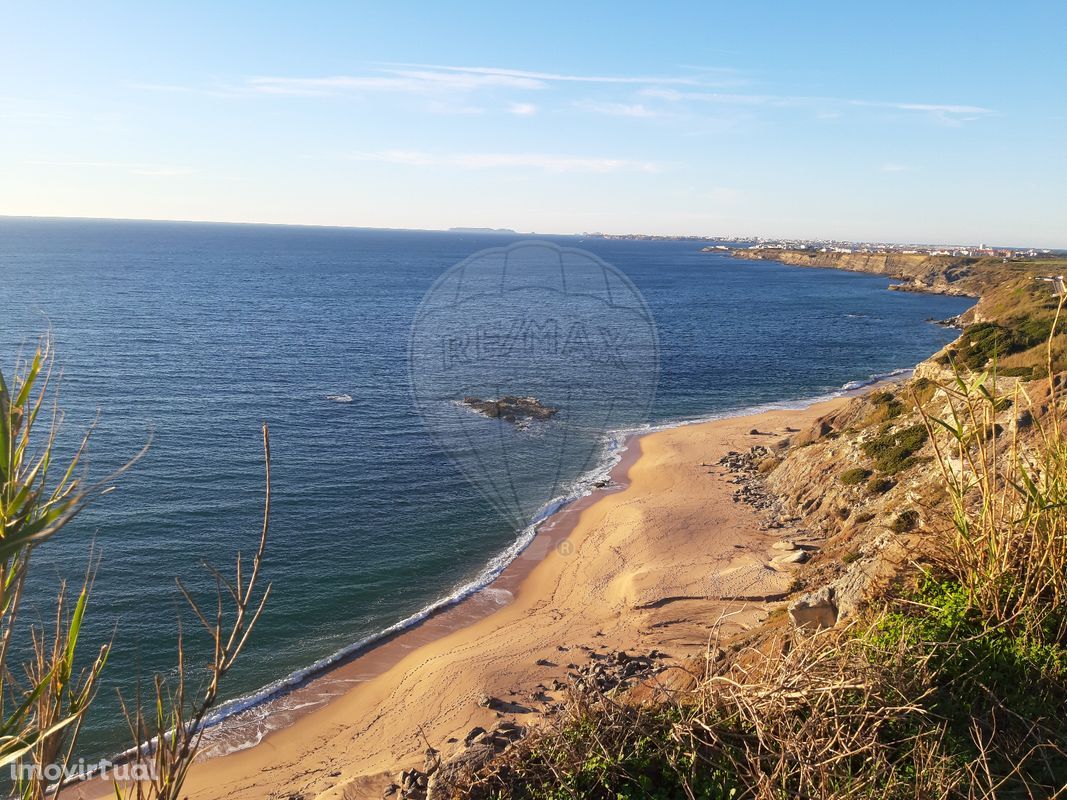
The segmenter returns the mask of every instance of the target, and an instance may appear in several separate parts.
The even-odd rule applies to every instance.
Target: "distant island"
[[[448,232],[465,233],[492,234],[515,234],[519,232],[509,228],[468,227],[452,227],[447,229]]]

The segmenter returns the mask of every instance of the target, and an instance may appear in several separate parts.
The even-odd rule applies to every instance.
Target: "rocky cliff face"
[[[883,275],[903,282],[894,288],[901,290],[919,291],[968,296],[977,295],[976,275],[974,267],[981,259],[891,252],[887,253],[842,253],[770,249],[745,249],[732,252],[734,257],[753,260],[772,260],[795,266],[825,267]]]
[[[779,445],[774,467],[765,474],[766,489],[775,496],[784,512],[802,518],[805,526],[822,538],[819,554],[801,576],[809,595],[801,599],[800,607],[818,605],[828,609],[829,618],[840,621],[852,618],[907,565],[931,554],[932,532],[946,529],[951,522],[943,478],[919,407],[931,416],[948,418],[948,398],[942,386],[952,386],[953,374],[932,359],[922,363],[910,381],[878,389],[854,399]],[[1033,418],[1047,412],[1048,404],[1036,382],[1020,386],[1033,397],[1016,408],[1009,404],[995,419],[1005,435],[1018,434],[1021,443],[1030,435]],[[1019,379],[997,379],[998,394],[1010,398]]]
[[[894,288],[981,297],[977,304],[954,321],[965,327],[964,334],[944,351],[919,364],[908,383],[881,388],[854,399],[779,445],[760,472],[762,485],[752,490],[766,493],[783,515],[796,517],[819,538],[819,554],[799,576],[810,592],[796,607],[795,619],[839,619],[853,617],[867,599],[899,572],[899,566],[922,556],[934,538],[928,535],[949,525],[947,493],[920,408],[933,417],[948,418],[948,397],[943,386],[953,387],[955,379],[948,356],[951,352],[964,371],[990,369],[985,356],[998,357],[997,392],[1009,398],[1017,385],[1028,397],[1019,396],[1020,409],[1010,403],[997,415],[996,426],[1025,446],[1035,427],[1033,422],[1049,412],[1048,382],[1034,379],[1043,371],[1019,365],[1028,358],[1046,364],[1045,343],[1056,317],[1059,298],[1051,293],[1050,284],[1034,278],[1064,267],[1062,260],[1031,261],[896,253],[828,253],[767,248],[734,251],[734,257],[778,262],[801,267],[827,267],[887,276],[904,282]],[[957,352],[963,342],[968,353]],[[1056,360],[1052,371],[1063,369]],[[1063,374],[1055,380],[1067,384]]]

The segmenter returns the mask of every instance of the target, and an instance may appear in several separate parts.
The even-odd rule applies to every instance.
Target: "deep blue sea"
[[[271,425],[274,507],[265,575],[274,583],[270,603],[244,658],[226,682],[227,699],[248,696],[490,577],[524,534],[522,529],[546,502],[581,491],[580,477],[605,459],[605,429],[657,425],[832,394],[845,386],[911,366],[956,336],[927,320],[951,317],[970,306],[965,299],[887,291],[888,279],[831,270],[793,268],[702,253],[698,243],[537,237],[561,247],[586,249],[618,271],[620,284],[642,303],[638,318],[614,311],[611,324],[581,330],[613,340],[624,357],[606,360],[579,338],[590,365],[570,375],[562,391],[558,362],[536,356],[483,380],[465,375],[471,394],[532,393],[562,409],[556,419],[525,430],[477,415],[425,387],[424,366],[411,373],[412,329],[428,291],[455,265],[478,252],[532,237],[513,235],[181,223],[0,219],[0,369],[9,377],[16,359],[50,331],[58,361],[66,446],[96,420],[87,462],[90,478],[105,478],[152,439],[148,453],[95,505],[37,553],[25,623],[40,616],[61,575],[80,581],[91,547],[100,560],[82,647],[85,654],[113,636],[116,646],[97,705],[82,734],[83,753],[97,757],[127,747],[114,689],[131,693],[139,676],[173,671],[179,576],[193,591],[214,591],[202,561],[228,568],[237,549],[254,550],[262,503],[261,420]],[[507,323],[488,305],[463,312],[480,332],[491,339]],[[192,658],[203,655],[190,634]],[[498,490],[506,470],[508,494]]]

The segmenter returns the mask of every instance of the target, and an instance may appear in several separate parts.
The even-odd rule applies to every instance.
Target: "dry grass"
[[[563,711],[489,767],[437,796],[487,798],[726,798],[760,800],[792,798],[993,798],[994,771],[981,759],[963,763],[945,748],[946,726],[926,709],[936,683],[929,656],[916,657],[903,651],[879,651],[854,631],[830,630],[811,636],[789,632],[716,663],[697,689],[653,706],[639,705],[583,687],[569,689]]]
[[[912,717],[925,714],[921,702],[930,690],[930,677],[924,663],[905,662],[900,655],[881,664],[870,659],[867,646],[848,631],[825,631],[810,637],[792,634],[780,642],[784,655],[762,655],[724,675],[711,675],[703,685],[693,717],[693,738],[709,764],[725,760],[738,781],[738,796],[760,798],[793,797],[895,797],[914,775],[914,757],[921,756],[926,780],[931,778],[929,791],[924,787],[923,796],[938,796],[932,789],[944,782],[947,765],[930,763],[929,732],[913,732]]]
[[[988,374],[961,376],[912,399],[936,455],[941,517],[931,509],[934,527],[922,530],[940,561],[895,586],[862,625],[810,634],[782,631],[720,659],[710,658],[696,689],[642,706],[583,687],[570,687],[559,712],[485,768],[438,796],[554,800],[565,798],[730,798],[734,800],[790,800],[794,798],[941,799],[1067,798],[1067,514],[1067,449],[1055,370],[1059,337],[1052,335],[1045,349],[1048,393],[1017,391],[1004,398]],[[1020,433],[1013,420],[1027,410],[1030,424]]]
[[[1000,358],[997,365],[998,372],[1005,374],[1027,368],[1036,369],[1039,374],[1046,374],[1048,344],[1043,343],[1034,346],[1027,350]],[[1067,370],[1067,334],[1059,334],[1051,341],[1054,355],[1053,362],[1053,374]]]
[[[583,684],[568,687],[561,711],[490,764],[431,796],[439,798],[527,798],[531,800],[655,798],[757,800],[827,799],[904,800],[1027,798],[1062,798],[1067,792],[1046,778],[1059,770],[1053,762],[1067,757],[1034,723],[1024,724],[1024,736],[997,728],[995,708],[972,718],[961,728],[942,714],[945,674],[940,667],[946,642],[918,649],[904,637],[885,637],[877,620],[863,629],[829,630],[810,635],[791,630],[708,663],[709,671],[696,688],[651,705],[630,702],[626,694],[607,695]]]
[[[71,611],[65,585],[61,584],[55,604],[54,626],[51,635],[42,630],[31,629],[32,658],[23,666],[29,686],[43,687],[35,702],[34,722],[39,728],[54,731],[37,740],[26,761],[38,768],[31,775],[19,776],[14,787],[19,797],[25,800],[43,800],[50,792],[49,780],[40,771],[44,766],[54,765],[64,774],[72,763],[84,715],[96,696],[100,678],[111,650],[111,644],[102,645],[94,660],[79,672],[74,667],[81,624],[92,585],[94,570],[90,569]],[[64,719],[74,720],[67,726],[61,725]]]
[[[947,535],[946,568],[968,589],[972,603],[993,623],[1024,629],[1026,634],[1059,642],[1067,640],[1067,477],[1067,452],[1053,363],[1057,336],[1052,336],[1046,346],[1049,398],[1047,413],[1039,413],[1017,383],[1011,397],[1004,397],[988,374],[957,376],[954,383],[940,386],[947,400],[946,412],[939,416],[921,411],[951,503],[952,531]],[[1010,419],[1025,410],[1032,416],[1035,430],[1031,442],[1024,443]]]

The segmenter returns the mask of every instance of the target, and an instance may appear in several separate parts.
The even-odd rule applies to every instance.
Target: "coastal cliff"
[[[894,289],[933,292],[952,295],[977,296],[993,270],[999,271],[1003,265],[1000,259],[934,255],[895,252],[828,252],[762,248],[734,250],[732,256],[752,260],[771,260],[794,266],[831,268],[882,275],[901,281]]]
[[[598,798],[691,797],[778,798],[1051,797],[1067,780],[1067,727],[1056,713],[1067,701],[1067,456],[1059,431],[1067,365],[1064,336],[1050,337],[1059,309],[1058,284],[1033,279],[1067,264],[1044,261],[974,265],[965,280],[981,298],[959,321],[961,335],[904,379],[797,410],[783,409],[659,430],[636,439],[604,488],[539,528],[526,560],[517,560],[496,586],[511,594],[508,604],[453,629],[443,614],[375,654],[392,665],[375,674],[357,660],[338,676],[355,684],[335,701],[273,734],[269,744],[207,762],[190,776],[191,798],[213,800],[224,785],[230,797],[296,796],[323,800],[479,798]],[[882,274],[897,262],[853,259],[849,266]],[[1021,478],[1017,464],[1040,468]]]
[[[738,257],[888,275],[913,290],[980,296],[976,306],[960,318],[961,337],[916,367],[912,376],[845,401],[785,436],[752,428],[753,443],[718,460],[738,486],[733,501],[749,506],[779,538],[766,569],[788,572],[793,583],[762,623],[727,637],[713,627],[705,653],[682,663],[683,684],[667,672],[638,675],[636,685],[590,685],[584,673],[574,673],[568,699],[548,714],[548,724],[472,766],[459,756],[430,797],[637,796],[641,787],[677,786],[678,796],[811,797],[944,797],[1061,796],[1067,781],[1067,727],[1054,711],[1067,702],[1067,616],[1061,591],[1067,588],[1067,539],[1061,501],[1067,494],[1067,460],[1059,398],[1067,388],[1066,336],[1052,334],[1061,307],[1055,284],[1034,280],[1066,264],[892,254],[818,253],[774,251],[735,252]]]
[[[799,516],[825,540],[822,552],[807,571],[801,583],[821,597],[835,624],[852,619],[898,575],[903,563],[930,555],[930,538],[921,533],[949,513],[949,496],[931,441],[930,420],[952,418],[951,389],[960,378],[992,368],[996,372],[986,383],[995,395],[1016,398],[995,411],[987,424],[1013,433],[1015,446],[1038,446],[1034,438],[1051,412],[1046,379],[1067,370],[1067,354],[1063,334],[1048,341],[1056,320],[1059,299],[1052,284],[1034,279],[1064,266],[1062,260],[1018,260],[893,253],[847,253],[769,250],[737,250],[734,256],[756,260],[771,259],[795,266],[826,267],[883,275],[906,281],[909,290],[978,296],[977,304],[954,321],[963,328],[958,339],[916,366],[911,379],[861,395],[779,444],[773,469],[766,470],[765,485],[786,513]],[[799,607],[809,608],[815,597],[800,599]]]

